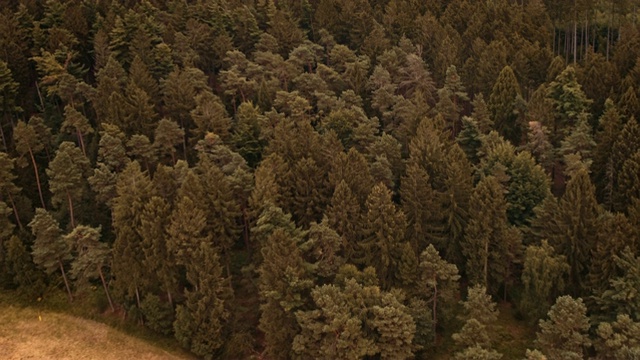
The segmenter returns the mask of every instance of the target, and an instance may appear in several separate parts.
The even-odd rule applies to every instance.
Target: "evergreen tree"
[[[467,259],[466,271],[472,284],[479,284],[489,288],[494,293],[502,286],[506,297],[508,283],[512,282],[514,264],[518,259],[521,252],[521,237],[518,230],[509,226],[507,219],[507,204],[504,198],[504,191],[497,179],[492,176],[484,178],[478,183],[470,201],[478,211],[471,211],[463,245],[463,252]]]
[[[433,245],[429,245],[420,255],[420,277],[418,290],[420,294],[424,294],[425,300],[431,305],[432,311],[432,317],[433,333],[435,334],[440,321],[444,318],[445,322],[449,316],[448,309],[457,296],[459,275],[458,270],[456,266],[447,262],[441,258],[438,252]]]
[[[38,135],[36,129],[23,121],[19,121],[14,129],[13,134],[16,151],[22,156],[26,156],[28,154],[33,168],[42,209],[46,209],[45,201],[44,200],[38,167],[35,157],[36,154],[44,149],[44,145],[41,138]]]
[[[475,286],[469,290],[467,301],[463,301],[465,323],[460,332],[452,335],[452,338],[462,350],[455,354],[455,359],[499,359],[503,356],[493,349],[490,334],[490,328],[498,317],[498,312],[495,305],[490,296],[486,294],[486,289],[482,286]]]
[[[598,338],[593,342],[599,357],[605,359],[632,359],[637,355],[640,348],[640,322],[634,322],[627,314],[618,314],[615,321],[611,323],[604,322],[599,324],[596,330]]]
[[[134,161],[127,165],[118,178],[116,185],[116,191],[117,195],[112,204],[112,223],[115,239],[112,246],[113,256],[112,272],[115,278],[114,287],[120,297],[128,300],[132,297],[135,297],[136,304],[140,307],[141,296],[140,291],[146,284],[148,270],[143,266],[144,254],[142,246],[142,239],[139,232],[141,215],[145,205],[153,194],[153,186],[147,174],[143,173],[138,162]]]
[[[65,267],[65,263],[72,259],[70,244],[63,238],[61,230],[57,221],[45,210],[40,208],[36,210],[36,214],[33,219],[29,224],[29,226],[35,238],[33,245],[33,261],[45,270],[49,275],[59,270],[63,277],[68,296],[70,301],[73,299]]]
[[[605,101],[605,107],[604,112],[599,120],[599,129],[595,135],[596,146],[593,157],[593,162],[592,166],[594,181],[599,199],[609,211],[612,207],[615,175],[613,165],[617,160],[613,158],[613,147],[622,129],[621,116],[610,98]]]
[[[49,177],[49,186],[52,193],[52,204],[57,207],[68,211],[71,229],[75,227],[74,204],[80,204],[86,192],[87,185],[86,180],[90,167],[89,161],[85,156],[80,149],[70,142],[63,142],[58,149],[56,156],[51,162],[46,172]]]
[[[14,166],[14,161],[5,153],[0,151],[0,201],[4,201],[12,207],[15,221],[21,230],[23,228],[15,200],[21,190],[14,182],[17,176],[13,174]]]
[[[103,269],[107,264],[110,253],[109,246],[105,243],[100,241],[101,232],[101,228],[94,228],[83,225],[79,225],[72,230],[69,234],[65,235],[63,240],[68,244],[74,248],[77,255],[73,261],[71,273],[74,278],[79,281],[86,281],[99,276],[111,309],[115,313],[115,308],[109,292]]]
[[[84,136],[90,134],[94,131],[87,118],[81,113],[76,109],[70,105],[66,105],[64,109],[64,120],[61,126],[61,130],[63,130],[69,133],[75,133],[78,142],[78,146],[82,149],[82,153],[87,156]]]
[[[523,129],[523,124],[519,123],[518,104],[521,93],[520,86],[511,67],[507,65],[500,72],[491,92],[488,104],[496,129],[507,139],[511,141],[514,145],[520,145]]]
[[[387,289],[397,282],[399,276],[398,270],[401,254],[401,245],[404,238],[404,231],[406,224],[404,213],[393,204],[390,191],[382,184],[375,185],[366,201],[365,230],[365,236],[361,245],[364,259],[359,259],[363,265],[373,265],[383,288]]]
[[[329,226],[339,234],[342,238],[345,257],[350,262],[357,261],[356,257],[364,232],[363,213],[357,199],[353,194],[345,181],[342,179],[335,189],[332,199],[325,212],[325,215]]]
[[[537,240],[548,239],[550,244],[561,255],[566,256],[570,269],[570,279],[568,288],[571,293],[577,294],[584,293],[587,272],[590,266],[591,252],[594,248],[598,230],[598,218],[602,210],[595,198],[594,188],[585,169],[577,172],[568,183],[566,191],[559,201],[549,198],[543,202],[540,208],[536,210],[536,217],[532,222],[532,229]]]
[[[228,304],[232,299],[233,294],[227,278],[222,275],[223,269],[220,263],[218,255],[209,243],[201,242],[197,246],[193,254],[192,262],[187,265],[187,279],[191,284],[193,288],[185,291],[185,303],[176,308],[176,319],[174,323],[175,337],[183,346],[189,349],[195,354],[207,359],[212,359],[218,350],[224,345],[228,331],[226,326],[230,318],[230,313],[228,309]]]
[[[570,269],[565,256],[556,254],[554,248],[550,246],[546,240],[542,240],[541,245],[531,245],[527,247],[523,261],[522,282],[524,286],[524,290],[520,304],[521,309],[529,319],[537,321],[545,316],[552,304],[553,300],[564,290],[565,282],[565,278]]]
[[[540,330],[537,334],[536,344],[549,360],[572,359],[582,359],[584,354],[584,349],[590,345],[590,341],[587,333],[590,327],[589,320],[586,315],[587,308],[579,297],[577,300],[569,296],[560,296],[548,312],[549,320],[540,320]]]
[[[177,160],[176,157],[176,146],[177,146],[183,143],[185,134],[183,129],[180,128],[177,123],[164,117],[163,119],[159,121],[154,134],[154,140],[153,144],[158,152],[159,158],[163,159],[166,155],[170,155],[172,163],[170,164],[175,164]],[[186,146],[184,149],[184,154],[186,157]]]
[[[579,117],[589,113],[589,109],[591,102],[582,91],[581,86],[577,81],[575,67],[569,66],[564,70],[549,84],[547,96],[553,102],[554,114],[553,126],[549,126],[551,133],[551,141],[554,146],[558,146],[560,142],[569,132],[572,126],[578,121]]]
[[[613,259],[615,263],[619,275],[609,280],[609,288],[602,293],[602,295],[596,297],[596,301],[602,310],[609,314],[627,314],[636,321],[640,321],[640,302],[635,294],[640,285],[640,258],[627,246],[620,255],[613,255]]]
[[[289,359],[294,338],[299,332],[299,327],[293,314],[297,310],[301,309],[306,303],[306,294],[313,285],[313,281],[309,279],[297,243],[301,240],[280,228],[275,228],[262,248],[262,255],[263,261],[259,269],[260,278],[259,283],[260,294],[262,301],[259,328],[265,335],[265,353],[272,359]]]

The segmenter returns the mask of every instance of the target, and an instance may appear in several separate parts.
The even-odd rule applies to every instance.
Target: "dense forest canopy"
[[[636,359],[640,354],[640,125],[640,2],[631,0],[544,1],[540,0],[144,0],[3,0],[0,17],[0,287],[35,297],[61,290],[74,302],[92,285],[104,292],[104,310],[122,314],[176,340],[196,355],[207,358],[393,359],[430,358],[434,352],[458,359],[526,358],[531,359]],[[502,354],[505,330],[495,322],[506,305],[537,334],[526,353]]]

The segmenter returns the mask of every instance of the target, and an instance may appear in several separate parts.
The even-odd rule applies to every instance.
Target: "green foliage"
[[[589,320],[586,315],[587,308],[579,297],[577,300],[569,296],[560,296],[548,312],[549,320],[540,320],[540,330],[537,334],[536,344],[547,357],[549,360],[572,359],[583,359],[584,349],[591,344],[587,334],[590,327]]]
[[[145,325],[155,331],[169,336],[173,330],[174,314],[173,309],[169,303],[165,302],[159,297],[153,294],[146,294],[141,303],[141,311],[145,319]]]

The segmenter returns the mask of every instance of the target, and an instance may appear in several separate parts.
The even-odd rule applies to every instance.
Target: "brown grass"
[[[36,309],[19,307],[0,303],[0,359],[99,359],[109,360],[132,359],[139,360],[172,359],[187,359],[181,355],[169,353],[142,340],[125,334],[104,324],[89,320],[74,317],[70,315],[46,311],[42,312]]]

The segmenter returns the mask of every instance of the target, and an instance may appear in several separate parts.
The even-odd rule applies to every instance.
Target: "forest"
[[[62,294],[74,305],[93,292],[101,298],[94,311],[118,316],[170,338],[196,356],[208,359],[607,359],[640,359],[640,125],[640,0],[140,0],[0,0],[0,288],[3,294],[32,299]],[[533,334],[522,349],[505,349],[510,333],[497,319],[505,308]]]

